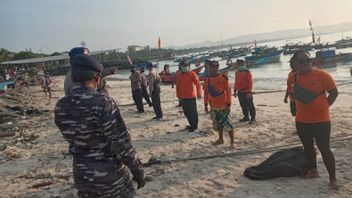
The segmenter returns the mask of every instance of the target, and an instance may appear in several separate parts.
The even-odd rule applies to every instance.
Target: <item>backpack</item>
[[[273,154],[267,159],[258,165],[246,168],[244,172],[244,176],[250,179],[255,180],[263,180],[275,178],[280,177],[286,177],[301,176],[307,173],[309,169],[309,164],[305,156],[304,151],[302,147],[298,146],[292,148],[284,149]]]

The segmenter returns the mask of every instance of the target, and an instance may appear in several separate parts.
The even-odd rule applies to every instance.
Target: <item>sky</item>
[[[222,38],[226,39],[246,34],[258,33],[289,29],[299,29],[308,28],[308,19],[312,19],[313,25],[318,26],[352,22],[352,0],[208,0],[0,0],[0,47],[13,51],[19,51],[27,49],[37,52],[51,53],[55,51],[67,51],[73,47],[80,45],[81,41],[85,42],[87,47],[92,51],[96,50],[121,48],[125,50],[128,45],[149,45],[156,48],[158,36],[161,38],[162,46],[179,46],[206,41],[218,41]]]

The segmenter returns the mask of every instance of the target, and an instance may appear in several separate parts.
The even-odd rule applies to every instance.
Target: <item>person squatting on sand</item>
[[[296,111],[297,111],[294,97],[292,92],[293,90],[289,88],[287,88],[286,91],[284,98],[284,103],[288,103],[288,99],[287,101],[288,97],[290,101],[290,107],[291,115],[294,116],[296,115]],[[288,80],[292,74],[293,75],[297,70],[296,67],[296,63],[294,58],[292,57],[289,62],[291,69],[291,70],[288,75]],[[289,91],[290,89],[290,93]]]
[[[245,65],[245,61],[238,59],[237,63],[239,67],[235,74],[234,95],[236,98],[238,94],[238,97],[239,101],[244,117],[238,121],[243,122],[249,121],[249,124],[255,123],[256,111],[253,101],[252,88],[253,86],[252,75],[251,73]],[[251,118],[248,118],[250,114]]]
[[[177,73],[176,80],[176,90],[177,98],[181,99],[181,103],[183,110],[184,114],[186,117],[189,124],[186,128],[189,132],[194,132],[198,127],[198,113],[197,109],[196,98],[201,99],[201,87],[200,82],[195,72],[190,69],[190,64],[186,61],[181,61],[179,64],[181,71]],[[195,87],[196,85],[196,91]]]
[[[224,131],[228,132],[230,139],[230,148],[234,148],[234,136],[233,127],[229,119],[229,115],[231,106],[231,91],[229,81],[226,75],[222,74],[219,74],[219,64],[217,61],[213,61],[210,65],[209,69],[210,73],[210,77],[206,78],[204,85],[204,99],[205,111],[208,112],[208,103],[210,106],[210,116],[213,123],[213,129],[217,131],[219,135],[219,139],[212,144],[215,145],[223,144],[224,140],[223,135]]]
[[[147,62],[147,69],[149,70],[149,74],[147,78],[148,79],[149,95],[151,96],[152,100],[153,109],[156,116],[152,118],[155,119],[162,119],[163,117],[163,113],[162,113],[160,96],[161,90],[159,85],[161,81],[161,79],[158,73],[153,67],[152,63]]]
[[[135,150],[131,143],[130,137],[124,122],[120,114],[119,109],[115,102],[107,95],[97,92],[97,87],[100,82],[102,77],[103,67],[92,57],[82,54],[74,57],[72,61],[72,76],[75,86],[70,94],[60,99],[57,103],[55,109],[55,123],[60,130],[64,138],[69,144],[69,151],[73,158],[73,175],[75,188],[77,189],[79,197],[90,197],[94,198],[99,197],[135,197],[135,192],[129,172],[130,171],[139,188],[145,186],[145,178],[143,168]]]
[[[131,73],[129,77],[129,78],[131,81],[131,83],[132,97],[137,109],[138,113],[144,113],[144,109],[142,100],[143,100],[141,85],[142,81],[140,74],[137,70],[136,72],[136,68],[135,66],[131,66],[131,70],[130,68]]]
[[[328,170],[330,182],[328,187],[331,189],[338,190],[336,175],[335,159],[330,147],[331,124],[329,112],[329,108],[335,101],[338,95],[338,91],[334,79],[326,72],[312,67],[308,52],[300,50],[293,55],[293,59],[296,63],[297,68],[297,72],[290,76],[288,80],[288,84],[289,92],[294,93],[297,108],[296,119],[296,126],[298,135],[302,142],[307,159],[310,165],[310,169],[305,178],[312,178],[319,177],[317,166],[316,152],[314,146],[314,139],[322,155],[325,166]]]

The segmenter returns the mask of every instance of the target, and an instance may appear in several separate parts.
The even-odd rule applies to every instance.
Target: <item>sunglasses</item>
[[[298,63],[301,64],[307,64],[311,62],[311,60],[309,59],[305,59],[301,60],[298,60]]]

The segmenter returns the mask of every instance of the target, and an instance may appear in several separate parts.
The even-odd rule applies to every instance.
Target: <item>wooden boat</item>
[[[160,74],[159,72],[160,79],[161,77],[161,82],[167,84],[171,84],[175,82],[175,80],[176,72],[171,73],[167,74],[163,74],[163,72],[161,72]],[[199,74],[201,70],[202,70],[204,66],[199,66],[201,67],[198,67],[192,70],[193,71],[197,74]]]
[[[350,37],[345,38],[347,39],[342,39],[338,41],[337,40],[335,44],[337,49],[348,48],[348,47],[352,47],[352,38]]]
[[[3,82],[0,82],[0,92],[3,91],[5,91],[7,89],[8,85],[12,84],[15,82],[12,80],[7,80]]]
[[[278,50],[267,54],[254,55],[245,57],[245,59],[247,63],[247,65],[261,65],[269,63],[278,62],[280,59],[282,52],[282,50]]]
[[[233,70],[234,67],[232,66],[226,66],[225,68],[219,69],[219,73],[223,73],[222,74]],[[209,76],[209,74],[206,74],[205,70],[204,72],[199,73],[198,76],[200,80],[204,80],[205,78]]]
[[[159,73],[159,75],[161,79],[161,83],[163,83],[170,84],[175,82],[175,74],[168,74],[170,75]]]
[[[316,52],[316,57],[311,59],[312,66],[313,65],[317,66],[332,65],[337,65],[334,63],[341,62],[348,62],[352,61],[352,53],[342,53],[336,54],[335,50],[333,49],[331,50],[321,50]]]

